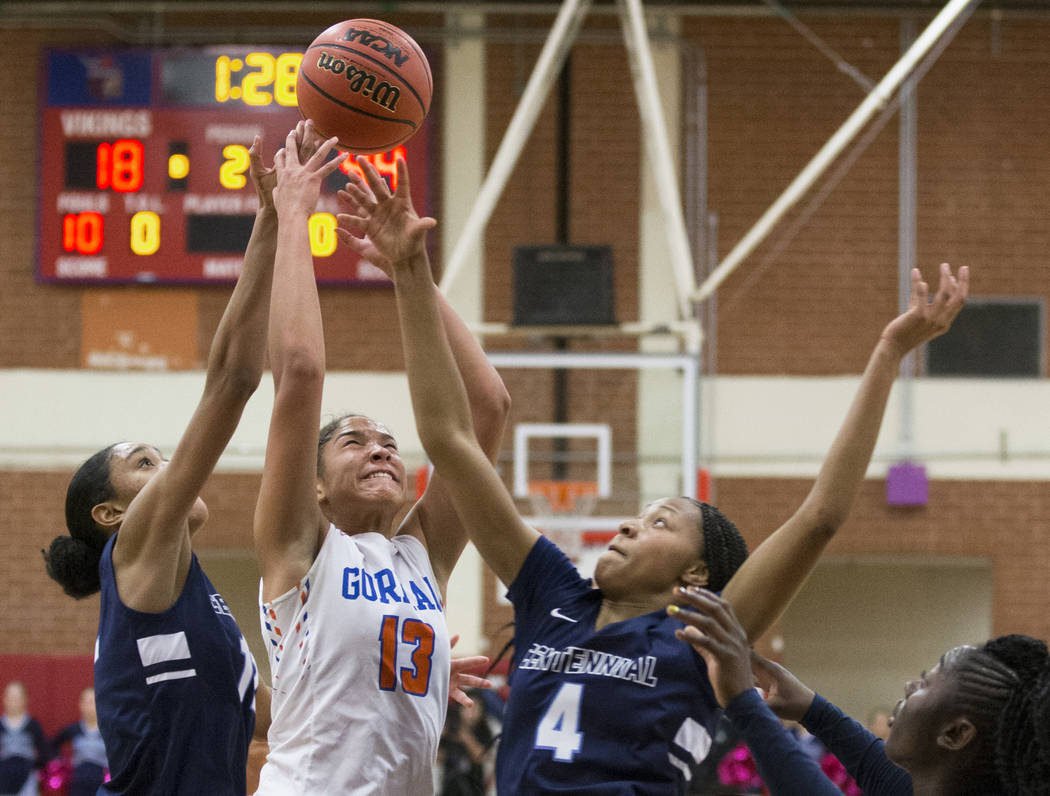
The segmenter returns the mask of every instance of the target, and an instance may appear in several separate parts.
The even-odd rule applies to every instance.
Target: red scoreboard
[[[267,164],[300,117],[294,92],[301,53],[265,48],[229,47],[221,48],[90,51],[50,50],[43,51],[40,108],[40,201],[37,274],[39,281],[93,283],[231,283],[239,272],[258,202],[248,174],[248,150],[256,133],[263,136],[263,159]],[[310,241],[318,281],[331,284],[371,284],[387,281],[383,273],[336,242],[337,191],[345,184],[346,175],[338,171],[325,183],[316,212],[310,217]],[[368,156],[387,180],[395,180],[395,154],[405,156],[413,181],[413,197],[421,214],[429,211],[427,170],[430,121],[409,142],[389,153]]]

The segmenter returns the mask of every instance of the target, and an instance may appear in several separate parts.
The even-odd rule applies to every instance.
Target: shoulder
[[[426,546],[422,540],[415,535],[410,533],[399,533],[388,540],[394,549],[404,555],[428,557],[428,552]]]
[[[526,557],[516,578],[509,586],[508,595],[514,600],[515,595],[522,596],[529,591],[533,591],[542,582],[544,590],[557,589],[569,589],[587,592],[592,591],[591,581],[581,576],[573,563],[559,547],[543,536],[539,536]]]

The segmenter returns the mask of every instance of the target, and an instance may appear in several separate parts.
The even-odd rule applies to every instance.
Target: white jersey
[[[407,796],[433,793],[432,771],[447,710],[450,669],[450,644],[441,601],[426,550],[420,540],[404,534],[390,539],[373,532],[348,536],[331,525],[313,566],[297,587],[262,606],[262,632],[268,648],[273,682],[272,713],[267,761],[262,768],[257,796],[319,796],[331,794],[385,794]]]

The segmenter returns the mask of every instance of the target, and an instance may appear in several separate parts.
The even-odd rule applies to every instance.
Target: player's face
[[[958,714],[958,709],[953,709],[956,687],[954,679],[951,675],[951,661],[967,648],[957,648],[943,655],[937,666],[928,672],[923,672],[920,678],[906,683],[904,697],[899,700],[890,717],[890,733],[885,746],[887,755],[893,762],[909,771],[913,771],[943,755],[943,750],[938,750],[937,739],[945,725]]]
[[[399,454],[396,440],[386,427],[367,417],[353,416],[343,420],[322,452],[323,474],[320,479],[324,498],[332,504],[343,500],[396,501],[399,505],[404,497],[405,467]]]
[[[702,555],[701,513],[692,502],[681,498],[667,498],[652,503],[637,517],[622,524],[618,533],[596,564],[595,581],[608,599],[643,599],[667,594],[689,574],[706,570]]]
[[[115,445],[112,449],[109,462],[110,472],[110,482],[116,494],[116,502],[125,509],[135,497],[154,477],[168,466],[168,461],[157,448],[149,444],[128,442]],[[189,520],[191,530],[197,530],[207,517],[207,509],[202,499],[198,497],[190,511]]]

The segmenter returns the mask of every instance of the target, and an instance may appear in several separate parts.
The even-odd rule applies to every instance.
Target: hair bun
[[[48,575],[62,586],[66,594],[78,599],[89,596],[100,590],[101,586],[98,568],[103,548],[97,547],[84,540],[65,535],[54,538],[47,551],[42,550]]]

